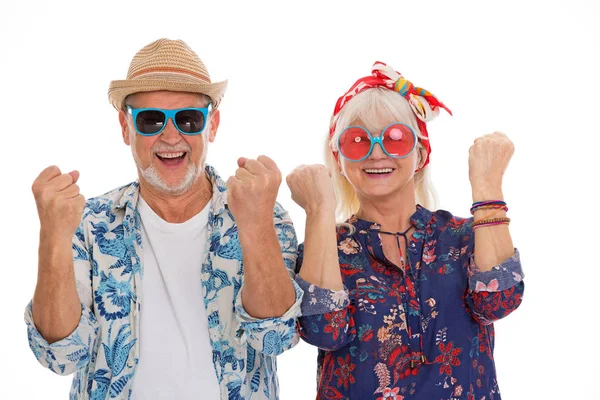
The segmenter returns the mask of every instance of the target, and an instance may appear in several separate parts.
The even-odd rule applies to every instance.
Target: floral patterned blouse
[[[518,251],[509,259],[487,272],[480,272],[474,264],[474,248],[473,219],[458,218],[445,211],[432,212],[418,205],[411,219],[414,229],[408,240],[405,273],[385,258],[380,237],[380,225],[353,217],[346,221],[355,227],[354,233],[342,226],[338,228],[338,247],[340,266],[345,290],[337,292],[321,289],[304,281],[297,275],[296,280],[305,292],[298,326],[301,337],[307,342],[319,347],[317,389],[317,399],[425,399],[429,400],[448,399],[500,399],[493,356],[494,340],[493,322],[511,313],[521,303],[524,289],[523,276]],[[296,273],[301,269],[303,249],[301,244]]]

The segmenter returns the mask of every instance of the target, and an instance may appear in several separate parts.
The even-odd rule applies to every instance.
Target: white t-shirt
[[[140,357],[133,383],[132,400],[170,399],[220,399],[219,387],[212,360],[212,350],[208,333],[208,322],[202,292],[200,273],[208,238],[208,216],[210,203],[198,214],[184,223],[168,223],[158,216],[140,196],[139,209],[142,225],[143,267],[142,292],[140,318]]]

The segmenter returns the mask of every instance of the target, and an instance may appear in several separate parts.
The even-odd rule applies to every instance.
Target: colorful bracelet
[[[475,202],[474,201],[473,206],[477,206],[493,204],[501,204],[506,205],[505,201],[501,200],[491,200],[487,201]]]
[[[477,210],[482,209],[503,209],[504,211],[508,211],[508,206],[507,208],[506,202],[499,200],[491,200],[493,201],[474,202],[470,210],[471,214],[473,215]]]
[[[476,224],[494,222],[510,222],[510,218],[506,217],[500,217],[498,218],[494,218],[483,220],[479,220],[474,222],[474,226]]]
[[[504,217],[500,218],[494,218],[482,220],[479,220],[473,223],[473,229],[478,229],[476,228],[487,226],[491,226],[505,224],[510,224],[510,218]]]
[[[505,211],[508,211],[508,207],[507,206],[499,205],[486,205],[484,206],[479,206],[473,209],[473,213],[478,210],[494,209],[496,210],[501,209]]]

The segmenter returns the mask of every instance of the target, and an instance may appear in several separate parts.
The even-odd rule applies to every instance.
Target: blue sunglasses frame
[[[380,147],[385,154],[391,158],[400,159],[408,157],[415,149],[417,145],[417,137],[416,133],[413,128],[408,125],[404,123],[398,122],[394,122],[385,127],[381,132],[380,136],[374,137],[369,130],[364,127],[360,126],[349,126],[344,129],[339,136],[337,141],[338,153],[342,155],[346,159],[351,162],[358,162],[362,161],[366,159],[371,155],[374,148],[375,144],[379,144]],[[403,125],[407,127],[412,132],[413,136],[414,144],[412,148],[406,155],[402,156],[395,156],[390,154],[385,148],[383,141],[383,133],[393,125]],[[345,131],[352,128],[356,128],[364,130],[367,134],[371,142],[371,146],[367,154],[362,158],[357,160],[351,159],[345,156],[341,150],[340,143],[341,138]]]
[[[132,116],[135,129],[138,134],[144,136],[155,136],[161,133],[167,125],[169,120],[171,120],[178,131],[183,134],[189,136],[193,136],[201,134],[205,130],[207,123],[208,115],[212,109],[212,104],[210,104],[205,108],[188,108],[172,109],[150,108],[134,108],[127,104],[128,113]],[[144,133],[138,130],[136,121],[138,114],[144,111],[157,111],[162,112],[165,116],[165,121],[161,129],[154,133]],[[204,117],[204,123],[201,130],[196,132],[185,132],[180,129],[176,122],[175,117],[179,111],[194,110],[202,113]]]

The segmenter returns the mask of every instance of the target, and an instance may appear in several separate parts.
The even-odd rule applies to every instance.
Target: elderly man
[[[297,248],[296,234],[287,213],[275,202],[282,175],[273,161],[263,155],[256,160],[239,159],[236,174],[225,183],[211,166],[204,166],[209,144],[215,140],[220,119],[218,107],[228,82],[212,83],[203,62],[184,42],[161,39],[143,48],[133,57],[126,80],[111,82],[108,99],[118,111],[124,143],[131,147],[140,180],[86,201],[78,190],[79,172],[62,173],[55,165],[44,170],[32,185],[40,220],[39,274],[34,296],[25,313],[30,347],[41,364],[61,375],[76,373],[71,390],[71,399],[277,399],[276,356],[298,342],[294,321],[299,314],[302,291],[292,280]]]

